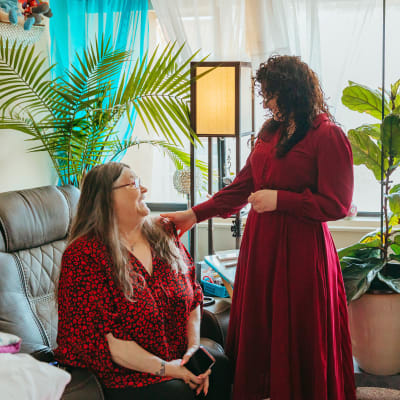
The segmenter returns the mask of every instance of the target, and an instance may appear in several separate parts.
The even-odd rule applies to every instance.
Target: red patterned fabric
[[[187,322],[191,311],[201,304],[203,296],[201,289],[195,279],[195,268],[183,244],[177,242],[189,268],[187,274],[177,274],[171,271],[170,265],[153,255],[153,273],[151,277],[141,263],[132,255],[132,270],[139,274],[142,285],[135,289],[135,301],[130,303],[112,280],[110,256],[104,244],[97,238],[83,237],[73,242],[63,254],[58,294],[59,316],[56,357],[59,362],[66,365],[88,368],[97,374],[103,385],[108,388],[139,387],[167,380],[172,378],[133,371],[115,364],[112,360],[105,334],[110,332],[116,337],[123,340],[133,340],[145,349],[167,361],[181,358],[187,349]]]
[[[222,190],[208,201],[193,208],[199,221],[217,215],[227,217],[244,206],[250,193],[264,188],[278,190],[277,211],[258,213],[253,210],[249,213],[241,246],[236,274],[226,349],[236,363],[233,396],[233,400],[259,400],[263,398],[282,400],[356,400],[350,337],[348,328],[346,298],[338,257],[326,221],[345,217],[352,200],[353,186],[353,168],[351,147],[342,130],[330,121],[325,114],[320,114],[303,140],[297,144],[282,158],[275,157],[275,147],[278,137],[277,133],[270,141],[259,139],[246,164],[232,184]]]

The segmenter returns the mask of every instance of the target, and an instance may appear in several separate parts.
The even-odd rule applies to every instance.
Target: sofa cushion
[[[65,238],[71,221],[71,217],[79,196],[79,192],[76,188],[69,186],[61,188],[54,186],[48,186],[39,188],[10,192],[0,193],[0,230],[2,234],[0,242],[0,251],[9,253],[23,249],[32,248],[48,243]]]

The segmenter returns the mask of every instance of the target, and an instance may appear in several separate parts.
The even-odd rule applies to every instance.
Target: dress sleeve
[[[353,192],[353,163],[351,146],[347,138],[341,129],[335,125],[331,125],[326,130],[319,133],[318,142],[316,146],[317,156],[317,191],[314,193],[307,189],[301,193],[282,190],[278,190],[277,210],[285,212],[299,217],[322,222],[324,221],[335,220],[345,217],[351,204]]]
[[[254,187],[250,161],[250,156],[245,165],[231,184],[225,187],[218,192],[210,199],[193,207],[193,210],[196,215],[198,222],[217,216],[224,218],[228,218],[233,214],[237,212],[247,204],[247,200],[252,191],[254,191]]]
[[[58,296],[59,314],[58,342],[61,361],[75,365],[83,365],[95,371],[99,371],[110,368],[115,368],[115,364],[113,364],[107,340],[105,335],[110,332],[117,335],[119,327],[118,322],[118,315],[114,314],[112,308],[112,300],[105,273],[103,273],[99,262],[88,255],[83,254],[81,249],[69,249],[63,254]]]

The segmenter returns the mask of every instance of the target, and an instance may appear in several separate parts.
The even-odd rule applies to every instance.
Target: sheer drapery
[[[336,120],[346,132],[350,129],[366,123],[378,122],[368,115],[352,111],[343,106],[341,100],[343,89],[348,85],[348,81],[353,81],[374,88],[381,87],[382,71],[382,0],[340,0],[330,1],[321,1],[319,12],[321,31],[321,74],[323,86],[330,109]],[[379,212],[380,188],[372,173],[363,166],[354,166],[355,187],[353,200],[359,211]],[[395,24],[387,25],[387,34],[389,38],[398,30]],[[389,0],[387,4],[387,15],[393,15],[393,1]],[[391,52],[391,57],[399,58],[397,52]]]
[[[185,43],[185,57],[200,49],[200,57],[209,56],[208,60],[230,61],[235,60],[246,60],[245,25],[245,0],[151,0],[165,36],[168,40],[177,41],[180,45]]]
[[[201,48],[201,56],[209,55],[209,60],[218,60],[225,61],[234,60],[251,61],[256,65],[265,60],[273,53],[299,55],[318,72],[320,66],[318,4],[322,0],[244,0],[152,0],[153,6],[160,21],[164,33],[169,40],[177,40],[179,44],[186,43],[188,52]]]
[[[152,0],[153,5],[165,34],[169,40],[176,40],[180,43],[187,42],[189,49],[193,50],[202,47],[202,55],[210,54],[210,59],[230,60],[234,59],[250,60],[255,68],[273,54],[289,54],[298,55],[314,69],[320,77],[327,100],[332,112],[345,131],[371,121],[367,115],[347,110],[341,103],[342,92],[349,79],[376,88],[381,86],[382,66],[381,56],[382,28],[382,0],[245,0],[228,2],[213,0]],[[386,38],[386,81],[388,85],[400,78],[400,56],[397,50],[397,22],[400,15],[400,0],[389,0],[385,2],[387,7]],[[379,207],[379,188],[370,172],[363,167],[355,167],[355,189],[354,200],[360,211],[377,211]],[[264,117],[260,99],[256,99],[256,130],[260,127]],[[216,35],[220,18],[224,19],[227,34],[220,36]],[[245,10],[244,18],[235,18],[235,9]],[[224,4],[224,12],[219,14],[214,11]],[[205,29],[207,36],[201,36],[200,32]],[[221,50],[233,49],[229,54]],[[377,187],[372,193],[377,195],[371,195],[371,187]]]
[[[318,15],[319,4],[321,0],[287,0],[283,1],[277,0],[246,0],[246,21],[247,47],[250,58],[255,65],[266,60],[272,54],[285,54],[301,56],[303,60],[309,64],[318,73],[320,69],[320,29]]]
[[[151,0],[166,40],[175,41],[180,45],[185,44],[185,57],[200,49],[199,59],[206,56],[208,61],[251,61],[255,69],[273,53],[302,55],[304,60],[309,62],[317,71],[320,65],[319,52],[319,28],[317,14],[318,0],[288,0],[284,2],[277,0]],[[172,191],[171,182],[162,179],[157,173],[153,172],[152,185],[155,189],[150,195],[155,201],[158,197],[157,188],[163,188],[162,194]],[[260,127],[264,119],[264,112],[261,106],[261,99],[256,99],[256,130]],[[167,171],[167,176],[172,176],[174,172],[173,164],[164,162],[163,170]],[[206,161],[206,148],[199,149],[198,156]],[[154,171],[158,168],[154,162]]]

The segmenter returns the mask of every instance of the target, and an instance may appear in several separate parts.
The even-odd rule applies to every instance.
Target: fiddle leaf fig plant
[[[363,165],[371,171],[378,182],[382,185],[383,198],[379,208],[383,219],[383,230],[379,229],[366,235],[357,243],[338,251],[348,302],[359,298],[371,288],[383,290],[389,290],[400,293],[400,230],[397,226],[400,220],[400,184],[394,185],[392,179],[393,174],[400,165],[400,79],[395,84],[391,85],[391,92],[386,94],[383,104],[385,117],[382,121],[382,93],[378,90],[373,90],[365,86],[352,82],[343,90],[342,103],[350,109],[362,113],[367,113],[381,122],[368,124],[349,130],[348,137],[351,143],[355,165]]]

